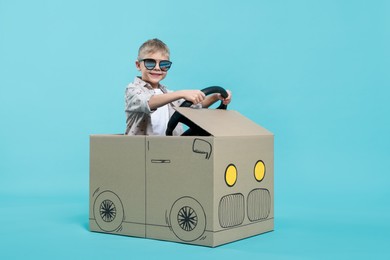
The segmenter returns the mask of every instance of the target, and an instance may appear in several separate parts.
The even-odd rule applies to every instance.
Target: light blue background
[[[307,0],[287,1],[248,1],[209,0],[187,1],[172,0],[160,1],[34,0],[0,0],[0,254],[2,259],[35,258],[62,259],[134,259],[145,257],[159,259],[179,258],[194,259],[212,258],[227,259],[388,259],[390,255],[389,151],[390,139],[390,90],[390,1]],[[88,213],[89,133],[121,133],[125,130],[124,88],[137,74],[134,64],[139,44],[155,36],[163,40],[170,46],[173,66],[164,82],[172,89],[199,89],[212,85],[220,85],[231,90],[234,98],[230,108],[238,111],[275,133],[275,231],[213,249],[151,240],[91,233],[87,230]]]

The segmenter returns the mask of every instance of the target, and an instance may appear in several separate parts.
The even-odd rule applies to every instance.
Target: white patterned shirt
[[[140,78],[139,77],[135,77],[134,81],[128,85],[125,91],[125,101],[126,123],[126,128],[125,135],[154,135],[153,130],[151,114],[157,110],[151,110],[149,106],[148,102],[153,95],[155,95],[155,92],[151,85]],[[185,100],[178,100],[167,104],[169,117],[170,118],[175,111],[174,107],[180,106],[180,104]],[[182,125],[178,123],[178,125],[173,132],[173,135],[181,135],[183,132]],[[171,92],[164,86],[159,83],[159,89],[164,93]]]

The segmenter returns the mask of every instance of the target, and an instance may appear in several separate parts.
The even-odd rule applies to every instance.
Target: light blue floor
[[[82,190],[68,191],[64,193],[51,191],[38,193],[21,192],[14,194],[8,192],[0,194],[1,213],[0,218],[2,229],[0,234],[2,259],[140,259],[144,257],[154,259],[269,259],[389,259],[390,230],[388,206],[384,204],[387,198],[374,202],[363,194],[355,199],[341,197],[339,203],[333,199],[327,200],[328,195],[294,193],[287,195],[280,190],[276,192],[275,231],[238,241],[215,248],[209,248],[161,241],[88,232],[88,193],[86,188]]]

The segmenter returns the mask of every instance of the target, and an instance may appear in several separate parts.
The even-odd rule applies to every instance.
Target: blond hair
[[[151,53],[160,52],[165,55],[170,56],[170,52],[168,47],[165,43],[160,40],[156,38],[152,39],[151,39],[143,43],[140,47],[138,53],[138,60],[142,59],[146,55]]]

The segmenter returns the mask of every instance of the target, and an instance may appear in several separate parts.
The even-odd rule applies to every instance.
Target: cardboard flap
[[[179,107],[175,109],[181,114],[186,117],[199,126],[214,136],[242,136],[265,135],[272,135],[272,133],[242,115],[236,111],[231,110],[213,109],[198,109]]]

